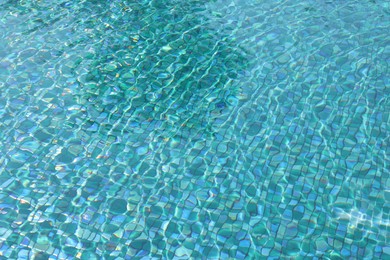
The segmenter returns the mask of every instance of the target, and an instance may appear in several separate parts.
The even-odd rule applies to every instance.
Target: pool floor
[[[0,259],[390,259],[389,233],[390,225],[390,81],[390,6],[387,1],[353,0],[225,0],[202,1],[162,0],[65,1],[61,0],[22,1],[0,0]]]

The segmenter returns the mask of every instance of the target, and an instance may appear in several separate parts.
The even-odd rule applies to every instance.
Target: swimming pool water
[[[1,0],[0,6],[0,259],[357,259],[390,259],[389,232],[390,169],[389,120],[390,5],[387,1],[369,0],[302,0],[232,0],[220,1],[172,0],[114,1],[60,0],[21,1]]]

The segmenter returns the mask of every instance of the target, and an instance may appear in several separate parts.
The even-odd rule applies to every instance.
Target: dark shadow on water
[[[123,2],[103,13],[97,14],[99,22],[104,21],[105,27],[93,33],[102,40],[93,46],[96,53],[81,63],[80,67],[87,63],[86,73],[78,77],[81,89],[79,98],[86,104],[94,103],[100,109],[109,114],[106,121],[108,129],[114,124],[119,125],[156,123],[164,125],[174,135],[179,132],[184,133],[186,127],[193,131],[212,131],[213,120],[224,116],[238,101],[239,90],[236,83],[245,70],[247,62],[242,51],[238,47],[234,39],[230,38],[221,28],[215,28],[216,23],[209,22],[215,17],[200,1],[180,2],[165,1],[165,2],[153,1],[145,4]],[[90,23],[86,19],[85,24]]]

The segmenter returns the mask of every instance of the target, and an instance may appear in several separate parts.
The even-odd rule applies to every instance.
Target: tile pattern
[[[0,258],[9,259],[214,259],[278,258],[343,259],[386,259],[390,256],[389,238],[389,110],[389,5],[378,1],[245,1],[241,0],[219,1],[61,1],[7,1],[0,3],[0,184]]]

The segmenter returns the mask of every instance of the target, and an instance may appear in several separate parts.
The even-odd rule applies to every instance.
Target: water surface
[[[291,0],[165,1],[6,1],[2,0],[0,8],[0,258],[9,259],[265,259],[293,258],[301,259],[385,259],[389,257],[389,219],[390,179],[389,117],[390,5],[384,1]]]

